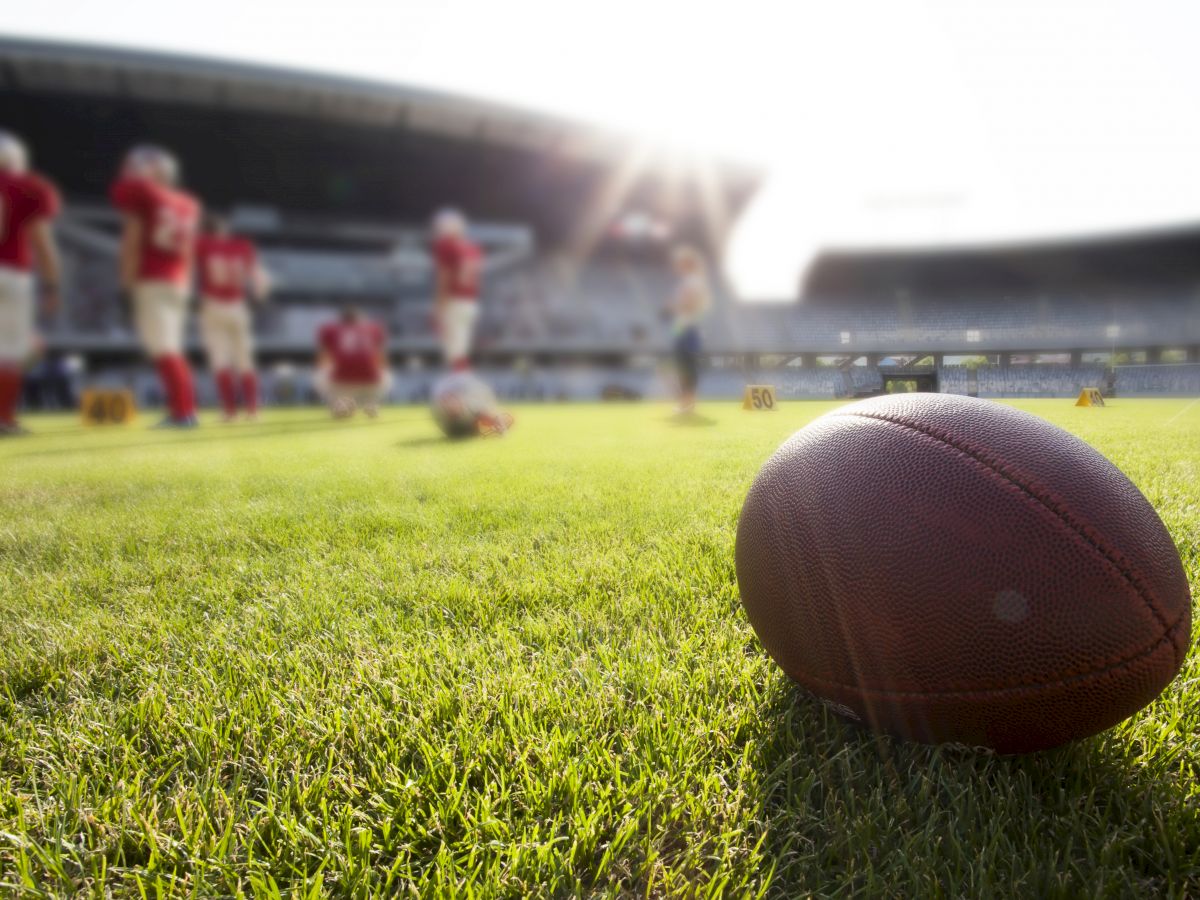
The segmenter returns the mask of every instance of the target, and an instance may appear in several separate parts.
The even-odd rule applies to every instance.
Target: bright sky
[[[748,296],[792,294],[799,272],[817,248],[831,246],[922,245],[1077,234],[1200,221],[1200,56],[1193,45],[1200,30],[1200,3],[1162,0],[725,0],[338,0],[211,0],[198,4],[140,0],[42,0],[6,6],[0,28],[12,34],[180,51],[378,78],[460,92],[631,129],[674,144],[712,150],[761,163],[769,174],[767,187],[746,215],[730,247],[729,267]]]

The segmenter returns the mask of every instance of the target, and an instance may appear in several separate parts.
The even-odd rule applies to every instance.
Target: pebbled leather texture
[[[952,395],[912,394],[862,400],[831,412],[798,431],[764,465],[746,498],[737,530],[736,567],[742,601],[761,642],[788,675],[817,695],[845,707],[876,728],[924,742],[956,742],[1015,753],[1045,749],[1107,729],[1152,701],[1178,672],[1190,642],[1191,607],[1188,583],[1175,545],[1149,502],[1115,466],[1080,439],[1032,415],[990,402]]]

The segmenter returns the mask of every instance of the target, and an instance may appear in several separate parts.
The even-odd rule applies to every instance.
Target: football
[[[764,647],[792,679],[839,711],[877,729],[924,743],[954,742],[1013,754],[1049,748],[1108,729],[1154,700],[1180,668],[1190,641],[1190,595],[1179,554],[1153,507],[1121,471],[1083,441],[1030,414],[988,401],[942,394],[906,394],[858,401],[820,417],[792,436],[764,465],[745,500],[737,531],[736,570],[743,605]]]
[[[476,436],[502,422],[496,397],[489,385],[473,372],[455,372],[442,377],[433,387],[431,397],[431,408],[435,420],[445,435],[455,439]]]

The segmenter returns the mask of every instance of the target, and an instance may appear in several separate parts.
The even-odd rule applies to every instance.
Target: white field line
[[[1199,403],[1200,403],[1200,397],[1194,399],[1188,404],[1177,412],[1177,413],[1167,420],[1166,424],[1171,424],[1181,416]]]

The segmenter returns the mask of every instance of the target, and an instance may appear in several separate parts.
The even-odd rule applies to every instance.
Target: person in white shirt
[[[672,264],[677,277],[677,284],[668,306],[673,318],[672,338],[674,358],[678,376],[678,415],[689,416],[694,414],[698,384],[701,343],[699,325],[711,306],[711,294],[704,260],[697,249],[684,245],[676,248],[672,255]]]

